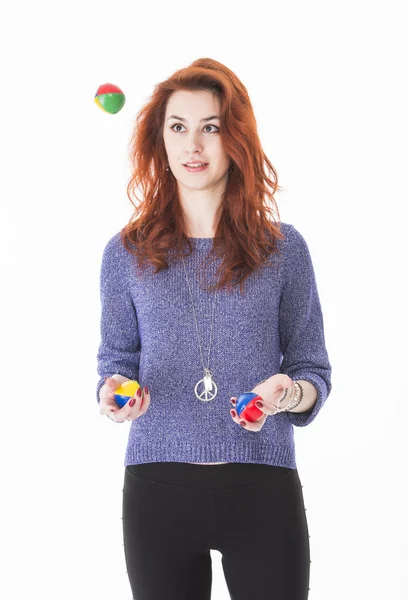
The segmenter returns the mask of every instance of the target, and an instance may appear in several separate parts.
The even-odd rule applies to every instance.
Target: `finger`
[[[280,377],[277,378],[277,382],[278,386],[282,386],[284,394],[285,392],[286,394],[293,385],[294,385],[294,381],[288,376],[290,375],[284,375],[283,373],[279,373]]]
[[[104,384],[112,391],[114,391],[120,387],[121,383],[116,379],[112,377],[107,377],[105,380]]]
[[[235,408],[230,409],[230,411],[231,419],[242,427],[247,429],[251,429],[256,428],[258,423],[262,422],[266,419],[267,415],[265,414],[259,419],[255,422],[250,422],[245,419],[237,414],[237,412]]]
[[[264,404],[263,399],[261,400],[257,400],[255,403],[256,407],[262,412],[263,412],[265,417],[270,415],[274,415],[277,411],[275,407],[269,408]],[[234,407],[236,406],[237,398],[235,397],[231,397],[230,402]],[[258,402],[262,402],[263,406],[258,405]]]
[[[119,409],[111,409],[109,416],[114,420],[121,423],[127,420],[132,420],[128,418],[131,413],[132,409],[132,407],[130,407],[130,402],[131,402],[133,398],[128,399],[130,400],[121,408]],[[137,401],[135,405],[136,407],[137,403]]]
[[[239,421],[242,421],[241,417],[238,417],[238,414],[235,408],[231,408],[230,412],[231,418],[235,423],[239,424]]]
[[[233,403],[234,406],[235,407],[230,409],[230,413],[231,417],[236,423],[241,424],[240,422],[247,424],[246,420],[241,417],[239,417],[236,408],[235,403]],[[232,402],[233,398],[232,400],[231,398],[231,404]]]
[[[113,408],[109,405],[104,404],[102,408],[100,408],[100,415],[105,416],[111,416],[112,413],[116,413],[120,411],[116,408],[116,409]]]
[[[111,392],[114,392],[126,382],[131,380],[130,379],[122,375],[118,374],[114,374],[114,375],[106,377],[104,383],[108,388]]]
[[[288,375],[281,373],[279,373],[274,376],[275,382],[277,385],[281,385],[284,388],[290,387],[293,385],[293,381]]]
[[[150,395],[150,391],[145,392],[143,387],[141,406],[140,404],[139,412],[139,416],[142,416],[148,409],[150,405],[151,399]]]
[[[242,418],[237,415],[235,410],[231,409],[230,413],[233,421],[237,423],[241,427],[249,431],[258,432],[263,426],[265,422],[268,415],[265,414],[259,419],[255,422],[249,422]],[[235,412],[236,416],[233,416],[232,412]]]
[[[139,415],[140,417],[142,407],[144,406],[146,400],[143,388],[139,388],[141,391],[140,397],[136,392],[132,399],[127,403],[126,407],[128,408],[127,413],[127,420],[133,420]],[[129,403],[134,400],[135,402],[133,406]]]
[[[260,399],[255,401],[255,405],[258,409],[259,410],[264,413],[265,416],[270,416],[276,414],[277,410],[275,406],[268,406],[263,399],[261,401]]]
[[[121,417],[121,411],[109,411],[109,413],[107,415],[110,419],[114,421],[119,423],[123,423],[125,419],[122,415]]]
[[[240,418],[239,420],[241,423],[241,427],[249,431],[256,432],[260,431],[262,428],[265,422],[268,415],[264,414],[263,416],[259,418],[256,422],[249,422],[244,419]],[[245,425],[242,425],[244,421]]]

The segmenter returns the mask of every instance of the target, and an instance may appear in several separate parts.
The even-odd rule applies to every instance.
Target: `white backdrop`
[[[298,470],[303,483],[311,546],[310,600],[404,599],[408,597],[406,491],[407,350],[406,285],[407,271],[407,151],[406,22],[402,14],[403,2],[347,0],[339,2],[172,2],[45,2],[16,2],[2,9],[0,45],[2,60],[0,131],[3,170],[0,179],[1,351],[2,384],[1,453],[1,597],[10,600],[38,597],[42,600],[128,600],[132,598],[124,560],[121,513],[124,454],[130,422],[119,425],[99,416],[95,393],[100,311],[99,277],[102,252],[107,240],[127,222],[133,210],[125,192],[129,174],[128,143],[135,116],[158,82],[199,57],[212,57],[232,69],[245,84],[252,100],[264,150],[276,168],[283,191],[276,195],[283,221],[291,223],[303,234],[311,250],[324,317],[326,343],[333,369],[333,390],[313,424],[295,430]],[[93,102],[97,87],[107,81],[120,86],[127,96],[125,107],[116,116],[105,113]],[[229,598],[218,552],[213,551],[213,600]]]

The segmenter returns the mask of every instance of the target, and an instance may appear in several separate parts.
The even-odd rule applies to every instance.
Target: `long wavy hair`
[[[210,256],[212,261],[218,256],[222,257],[216,284],[206,289],[213,291],[225,287],[229,290],[238,283],[242,294],[246,278],[272,254],[281,254],[276,241],[285,237],[280,228],[280,214],[273,194],[280,188],[276,171],[262,149],[257,130],[256,120],[247,90],[235,74],[221,63],[209,58],[200,58],[187,67],[177,71],[166,80],[156,85],[152,96],[136,115],[136,123],[130,139],[131,177],[127,186],[127,196],[136,209],[127,225],[121,231],[121,240],[127,250],[137,257],[139,266],[143,271],[147,261],[155,268],[154,274],[168,267],[168,251],[174,252],[176,260],[192,253],[193,247],[186,234],[187,228],[178,193],[177,182],[170,169],[166,170],[167,155],[163,138],[164,118],[168,100],[173,92],[180,90],[207,90],[219,99],[221,123],[220,132],[222,146],[231,163],[225,191],[215,218],[216,227]],[[139,187],[145,200],[139,201],[136,192]],[[132,196],[138,201],[139,205],[133,203]],[[278,216],[278,221],[274,220],[274,213]]]

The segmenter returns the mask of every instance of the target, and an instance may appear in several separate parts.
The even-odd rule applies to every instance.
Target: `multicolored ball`
[[[94,99],[97,105],[103,110],[111,114],[115,114],[119,112],[123,107],[125,103],[126,99],[124,94],[122,90],[117,86],[111,83],[107,83],[99,86],[96,92]]]
[[[135,380],[128,380],[123,383],[114,393],[114,398],[118,406],[121,408],[136,394],[137,390],[141,387],[139,383]]]

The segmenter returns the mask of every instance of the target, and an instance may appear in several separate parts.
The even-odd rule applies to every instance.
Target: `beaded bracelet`
[[[297,407],[300,403],[303,397],[303,388],[298,381],[294,381],[295,392],[293,399],[289,403],[284,409],[280,408],[275,403],[274,405],[278,412],[288,412]],[[285,393],[283,397],[279,402],[279,404],[284,400],[287,394],[288,387],[286,388]]]

